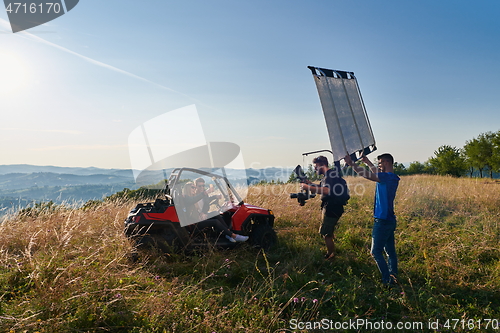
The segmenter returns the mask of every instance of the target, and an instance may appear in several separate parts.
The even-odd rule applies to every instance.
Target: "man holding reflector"
[[[382,275],[382,282],[387,285],[395,283],[398,270],[394,239],[394,231],[396,227],[396,220],[393,204],[399,182],[399,177],[393,173],[394,158],[389,154],[378,155],[378,170],[366,156],[376,150],[374,135],[372,131],[361,95],[358,84],[353,72],[341,71],[309,66],[315,81],[323,110],[335,163],[343,159],[360,175],[370,180],[377,181],[374,211],[375,222],[373,227],[371,252]],[[363,162],[369,166],[369,171],[353,162],[356,158],[356,154],[360,154]],[[384,257],[384,250],[389,258],[387,263]]]
[[[394,173],[393,166],[394,160],[392,155],[386,153],[378,156],[378,168],[374,166],[366,156],[362,156],[362,160],[369,168],[368,170],[354,163],[349,155],[345,156],[345,162],[350,166],[361,176],[367,179],[377,182],[375,194],[374,213],[374,223],[372,231],[372,239],[371,254],[374,258],[382,275],[382,282],[388,286],[397,282],[398,266],[395,244],[394,232],[396,228],[396,217],[394,211],[394,201],[400,178]],[[384,257],[384,250],[388,258],[388,262]]]

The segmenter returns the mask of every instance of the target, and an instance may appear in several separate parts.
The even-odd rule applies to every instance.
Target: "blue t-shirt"
[[[390,220],[397,220],[394,211],[394,201],[400,178],[396,174],[388,172],[384,172],[376,174],[380,181],[376,185],[375,197],[374,212],[374,217],[379,219]]]

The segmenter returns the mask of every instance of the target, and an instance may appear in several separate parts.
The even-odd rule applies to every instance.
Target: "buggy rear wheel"
[[[168,224],[149,233],[143,235],[139,235],[135,236],[137,243],[140,247],[146,247],[155,248],[165,253],[176,253],[180,252],[185,248],[189,241],[189,236],[186,231],[178,225]]]

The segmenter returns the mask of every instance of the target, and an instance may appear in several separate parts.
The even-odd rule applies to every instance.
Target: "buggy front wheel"
[[[261,224],[256,226],[250,236],[252,245],[261,248],[265,250],[269,249],[275,245],[277,241],[277,237],[276,233],[272,227],[267,224]]]

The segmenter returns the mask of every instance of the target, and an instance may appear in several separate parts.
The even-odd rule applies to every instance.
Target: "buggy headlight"
[[[270,215],[274,215],[272,210],[268,210],[269,214]]]

